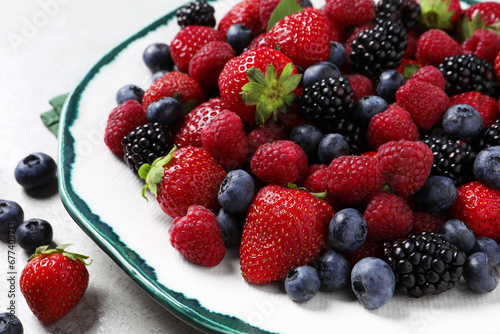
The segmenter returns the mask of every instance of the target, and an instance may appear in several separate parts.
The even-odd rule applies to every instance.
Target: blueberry
[[[372,257],[365,257],[355,264],[351,272],[351,286],[354,293],[361,304],[368,309],[375,309],[380,307],[387,303],[391,299],[394,294],[396,282],[395,276],[393,271],[387,263],[380,259]]]
[[[351,208],[347,208],[339,211],[333,216],[329,224],[328,231],[328,241],[331,247],[343,253],[350,253],[355,251],[360,248],[366,239],[368,230],[367,222],[362,214],[358,210]]]
[[[43,153],[33,153],[21,160],[16,167],[15,172],[15,179],[20,185],[26,189],[32,189],[42,187],[53,183],[57,178],[56,174],[57,168],[55,161],[49,156]]]
[[[161,70],[156,72],[153,74],[153,82],[154,82],[162,77],[166,74],[170,72],[171,71],[165,70]]]
[[[476,292],[481,293],[486,293],[492,291],[498,286],[499,280],[499,274],[498,269],[494,261],[484,252],[477,252],[468,257],[464,265],[463,272],[463,277],[467,286]]]
[[[52,226],[46,221],[41,219],[33,218],[21,223],[16,231],[16,238],[18,243],[20,247],[27,251],[31,253],[35,251],[38,246],[48,245],[52,242],[53,234]]]
[[[332,63],[327,61],[322,61],[310,66],[305,70],[302,78],[304,87],[308,87],[313,85],[316,82],[320,81],[324,79],[333,78],[340,78],[341,73],[338,67]]]
[[[10,312],[6,312],[4,313],[0,313],[0,334],[23,334],[24,332],[23,326],[22,324],[16,315],[10,313]]]
[[[11,232],[11,230],[14,234],[19,225],[23,222],[24,218],[24,212],[20,205],[13,201],[4,200],[0,200],[0,235],[7,235]]]
[[[452,139],[456,139],[468,142],[478,135],[483,126],[483,121],[482,117],[478,111],[470,105],[462,104],[450,106],[443,115],[442,122],[442,127],[445,134]]]
[[[242,24],[232,24],[228,29],[226,33],[226,41],[234,50],[236,54],[240,54],[244,49],[248,47],[254,38],[252,31],[246,26]]]
[[[238,169],[229,172],[221,184],[218,194],[218,200],[221,207],[230,212],[243,212],[247,210],[253,198],[255,189],[255,184],[253,179],[248,172]]]
[[[219,227],[220,226],[223,236],[225,246],[229,248],[234,247],[239,247],[241,240],[242,233],[245,216],[240,213],[232,213],[222,208],[221,208],[216,216]]]
[[[318,147],[318,155],[321,163],[328,165],[330,164],[332,160],[340,156],[347,155],[349,154],[349,145],[344,136],[340,134],[336,133],[331,133],[324,136],[320,143]]]
[[[285,280],[284,286],[287,293],[291,298],[293,300],[297,302],[304,302],[309,300],[315,296],[319,290],[321,282],[316,271],[313,267],[309,266],[299,266],[299,267],[291,269],[288,273]]]
[[[310,164],[315,162],[319,159],[318,156],[318,147],[320,143],[324,136],[322,132],[316,127],[312,125],[308,124],[303,124],[297,126],[293,128],[290,134],[290,140],[294,142],[300,146],[306,154],[309,160]]]
[[[344,65],[347,60],[347,54],[345,49],[342,43],[334,41],[333,40],[330,44],[331,46],[328,61],[340,68],[343,64]]]
[[[310,0],[298,0],[300,5],[302,6],[300,7],[313,7],[312,2],[311,4]]]
[[[180,120],[183,116],[183,112],[181,104],[175,99],[171,97],[164,97],[155,101],[148,106],[146,110],[146,117],[149,122],[153,123],[157,122],[164,125],[169,126],[173,125]]]
[[[150,45],[144,50],[143,55],[143,60],[146,65],[150,70],[153,73],[163,70],[171,71],[174,67],[174,63],[171,54],[169,45],[162,43],[155,43]]]
[[[477,180],[489,188],[499,190],[500,188],[500,146],[492,146],[479,152],[474,162],[473,169],[474,174]]]
[[[365,96],[358,100],[353,111],[353,115],[356,120],[358,124],[364,127],[368,127],[370,121],[373,116],[384,111],[388,108],[388,103],[383,98],[379,96],[374,95],[372,96]]]
[[[328,250],[318,257],[317,262],[317,269],[318,276],[321,282],[320,290],[330,292],[339,290],[349,285],[351,268],[349,263],[342,254],[334,250]]]
[[[131,99],[135,100],[141,104],[142,104],[143,94],[144,96],[144,90],[136,85],[130,84],[122,87],[117,91],[116,96],[116,100],[117,104],[121,104],[126,101]]]
[[[483,252],[487,254],[497,265],[500,264],[500,247],[496,241],[490,238],[486,237],[477,237],[476,240],[475,244],[470,253],[471,254],[478,252]]]
[[[415,193],[414,197],[415,203],[422,211],[427,212],[434,213],[446,210],[454,203],[457,197],[457,189],[454,183],[450,178],[443,176],[429,176],[422,187]]]
[[[391,103],[395,102],[396,97],[396,91],[404,84],[405,80],[403,75],[397,71],[393,69],[387,70],[381,73],[377,81],[376,86],[376,94],[384,99],[387,103],[391,104]]]
[[[476,243],[476,239],[472,230],[470,230],[464,222],[460,220],[454,219],[450,219],[445,222],[441,227],[440,233],[443,234],[444,238],[453,244],[462,251],[466,254],[470,252]]]

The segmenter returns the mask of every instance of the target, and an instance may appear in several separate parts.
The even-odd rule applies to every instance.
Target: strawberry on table
[[[89,279],[89,274],[86,267],[87,263],[83,262],[89,257],[79,254],[71,253],[64,250],[71,245],[65,244],[52,249],[47,246],[38,247],[35,253],[29,260],[20,277],[20,289],[27,302],[29,307],[38,319],[45,324],[50,324],[67,314],[77,303],[81,298],[88,287]]]
[[[308,264],[320,253],[327,241],[328,225],[334,213],[330,205],[326,202],[315,197],[309,193],[302,190],[285,188],[277,185],[270,185],[261,189],[252,201],[246,217],[240,249],[240,262],[243,278],[250,283],[263,284],[284,279],[289,270],[295,267]]]

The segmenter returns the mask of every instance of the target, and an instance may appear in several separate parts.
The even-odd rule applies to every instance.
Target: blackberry
[[[373,29],[368,29],[358,34],[357,38],[352,42],[351,46],[352,50],[350,54],[351,66],[354,71],[369,77],[375,77],[380,75],[384,70],[393,69],[399,66],[404,55],[407,44],[406,35],[406,29],[394,22],[388,21],[382,21],[376,25]]]
[[[384,253],[383,258],[392,268],[396,277],[396,286],[400,292],[415,297],[442,293],[454,287],[461,278],[464,264],[466,260],[466,255],[455,246],[445,239],[443,235],[432,232],[424,232],[412,235],[405,239],[390,243],[384,243]]]
[[[478,153],[482,150],[489,147],[494,146],[500,146],[500,118],[495,123],[488,127],[483,127],[483,128],[476,138],[472,139],[471,145],[474,151],[474,152]]]
[[[493,96],[497,96],[494,70],[493,65],[484,59],[472,54],[468,54],[464,55],[458,55],[445,58],[443,63],[439,64],[438,68],[446,79],[446,92],[450,95],[460,94],[461,93],[471,91],[478,91],[486,95]]]
[[[325,126],[323,130],[326,133],[337,133],[343,135],[349,145],[350,154],[359,154],[367,151],[370,149],[367,145],[366,134],[365,136],[366,130],[362,128],[359,124],[348,117],[344,116],[345,117],[335,117],[327,124]]]
[[[344,77],[338,78],[329,78],[319,81],[304,89],[303,93],[297,100],[298,109],[297,110],[298,114],[308,120],[320,124],[328,124],[335,118],[340,118],[347,112],[351,111],[354,106],[354,93],[348,79]]]
[[[176,13],[177,21],[178,25],[182,28],[191,25],[201,25],[205,26],[214,27],[216,23],[214,15],[215,9],[204,0],[196,0],[188,3],[182,7],[178,9]]]
[[[419,22],[421,14],[421,9],[420,4],[412,0],[382,0],[377,4],[376,11],[375,22],[386,21],[391,21],[396,22],[401,25],[405,28],[407,32],[410,30]]]
[[[473,166],[476,154],[470,145],[460,140],[453,140],[443,136],[436,136],[426,135],[420,140],[430,148],[433,153],[433,164],[431,170],[431,175],[439,175],[449,177],[454,183],[457,186],[474,180]]]
[[[149,123],[144,125],[139,126],[130,132],[122,139],[122,143],[124,154],[124,160],[133,171],[137,172],[144,163],[152,164],[155,159],[167,155],[173,146],[172,141],[172,137],[169,128],[159,123]]]

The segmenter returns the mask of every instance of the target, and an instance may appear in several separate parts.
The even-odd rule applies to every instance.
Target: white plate
[[[279,283],[262,286],[250,285],[241,278],[237,251],[229,251],[221,264],[214,268],[205,268],[191,264],[170,246],[167,234],[172,219],[165,215],[151,196],[149,203],[141,197],[142,181],[133,175],[126,165],[104,146],[103,136],[108,114],[115,105],[114,94],[121,86],[132,83],[147,89],[153,78],[142,61],[142,51],[150,44],[156,42],[170,42],[178,30],[173,12],[123,42],[103,57],[88,73],[72,93],[63,110],[60,131],[59,161],[60,193],[67,210],[84,231],[104,250],[148,293],[167,309],[199,329],[215,333],[301,333],[324,332],[359,333],[444,333],[499,333],[500,326],[496,320],[500,311],[500,289],[486,295],[478,295],[469,291],[462,282],[454,289],[438,296],[428,296],[418,299],[396,295],[390,302],[379,309],[371,311],[364,309],[349,291],[330,293],[321,292],[309,302],[299,304],[290,300]],[[218,18],[235,4],[237,0],[218,0],[210,3],[215,7]]]

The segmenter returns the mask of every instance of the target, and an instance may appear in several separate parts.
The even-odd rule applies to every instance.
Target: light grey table
[[[0,1],[0,199],[14,200],[24,208],[25,218],[41,218],[50,222],[54,230],[54,242],[58,244],[73,243],[72,251],[88,254],[94,262],[89,268],[90,278],[89,288],[80,302],[68,315],[46,327],[32,314],[19,290],[17,281],[15,301],[16,313],[23,323],[26,333],[32,334],[55,333],[59,334],[106,333],[200,333],[171,314],[150,297],[109,258],[75,223],[65,209],[55,188],[47,194],[27,193],[14,181],[14,168],[22,158],[33,152],[44,152],[56,159],[58,142],[55,136],[44,127],[38,115],[49,108],[48,99],[72,89],[95,63],[113,47],[154,20],[176,8],[185,0],[151,0],[145,1],[123,0],[102,1],[98,0],[24,0],[24,1]],[[8,265],[6,240],[0,240],[0,312],[5,312],[10,301],[7,279]],[[20,273],[29,256],[17,246],[16,251],[16,271]]]

